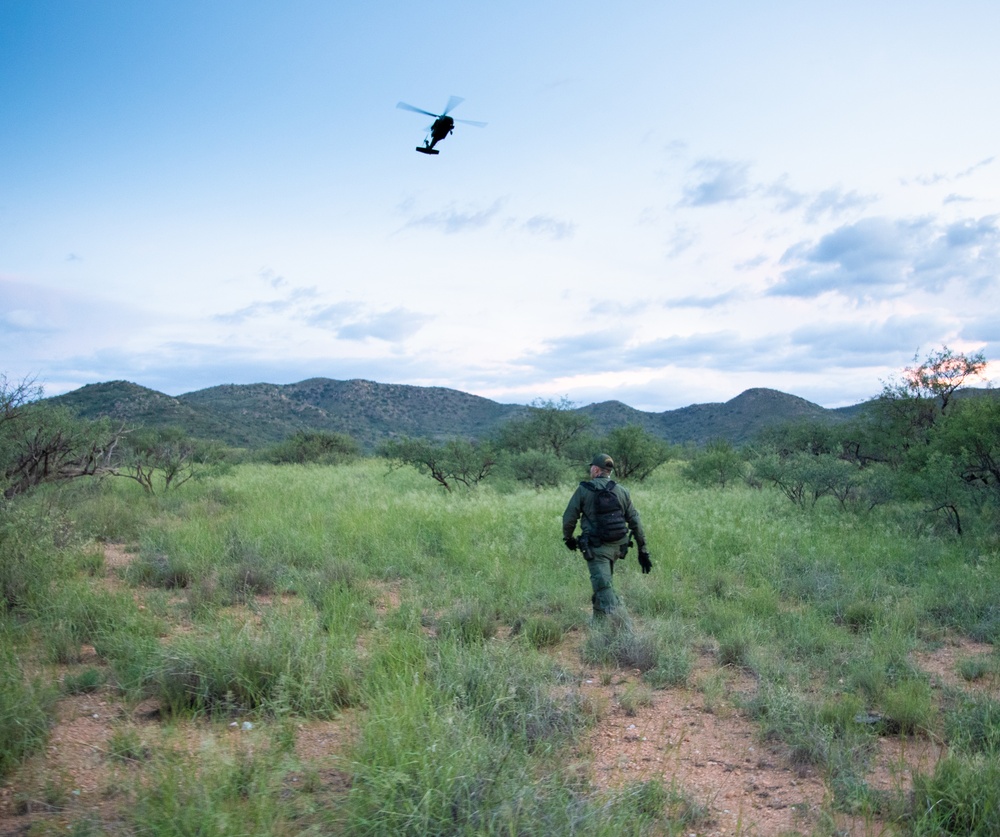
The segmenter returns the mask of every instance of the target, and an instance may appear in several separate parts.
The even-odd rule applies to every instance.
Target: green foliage
[[[590,425],[589,419],[575,411],[572,403],[565,397],[558,401],[546,400],[536,400],[529,406],[527,417],[510,420],[501,428],[498,437],[498,445],[505,450],[517,453],[536,451],[548,453],[560,458],[580,457],[581,453],[577,443],[585,438],[585,433]],[[583,451],[583,458],[588,455]]]
[[[80,694],[96,692],[105,683],[105,675],[98,669],[90,666],[77,673],[69,674],[63,679],[62,687],[65,694]]]
[[[133,726],[118,726],[111,734],[107,743],[107,756],[114,761],[123,762],[137,762],[144,761],[151,756],[151,750],[143,741],[138,731]]]
[[[506,457],[504,462],[505,468],[513,477],[518,482],[526,483],[536,489],[559,486],[567,479],[567,467],[565,461],[560,459],[554,454],[538,450],[528,450],[511,454]]]
[[[949,745],[961,752],[972,755],[981,754],[995,758],[1000,757],[1000,701],[988,695],[963,695],[954,697],[953,704],[945,711],[945,729]]]
[[[843,439],[852,435],[842,426],[816,420],[805,419],[791,422],[783,422],[764,429],[756,438],[756,446],[768,450],[772,450],[783,456],[795,453],[805,453],[813,455],[834,455],[840,453],[844,444]]]
[[[133,479],[149,494],[176,488],[194,478],[198,472],[196,467],[198,444],[179,428],[168,427],[164,428],[143,428],[127,433],[111,458],[109,471],[114,475]]]
[[[6,398],[2,390],[7,381],[3,378],[0,382],[0,462],[0,495],[7,499],[25,493],[44,483],[59,482],[94,475],[103,468],[119,440],[121,432],[114,429],[108,420],[88,421],[77,419],[67,410],[45,402],[19,403],[7,393]]]
[[[272,746],[253,750],[246,747],[237,748],[232,755],[212,753],[200,759],[196,770],[179,754],[164,753],[152,762],[151,775],[144,781],[135,780],[132,790],[132,802],[125,813],[131,832],[179,837],[198,835],[205,837],[223,837],[234,834],[284,834],[294,821],[296,811],[282,782],[293,766],[284,762],[281,750]]]
[[[956,509],[960,507],[985,511],[995,530],[1000,529],[1000,399],[982,398],[957,402],[945,421],[940,423],[932,437],[926,465],[923,471],[929,484],[922,492],[940,505],[949,500]]]
[[[52,520],[46,515],[36,513],[36,509],[21,503],[9,505],[0,516],[0,608],[20,610],[26,609],[35,601],[43,597],[53,579],[59,576],[61,568],[52,558],[52,553],[56,550]]]
[[[458,439],[438,443],[422,439],[396,439],[383,443],[379,448],[379,454],[397,467],[410,466],[429,476],[449,493],[458,483],[472,489],[488,476],[496,464],[496,456],[489,444],[480,444]]]
[[[644,577],[631,559],[616,568],[615,583],[630,611],[591,625],[586,565],[561,545],[558,521],[567,497],[564,488],[483,485],[475,492],[434,492],[415,468],[386,471],[382,461],[363,458],[338,468],[253,463],[155,498],[124,481],[56,491],[48,487],[16,499],[0,522],[0,564],[18,584],[17,607],[0,616],[0,670],[21,659],[76,661],[82,641],[96,646],[103,684],[87,668],[63,677],[63,688],[120,689],[131,701],[154,696],[169,716],[203,714],[228,721],[231,713],[252,713],[254,736],[273,730],[273,740],[239,754],[206,749],[172,763],[125,727],[107,749],[137,773],[125,829],[141,821],[174,834],[200,826],[203,833],[529,833],[646,834],[701,830],[706,813],[659,780],[599,795],[572,767],[574,744],[601,710],[575,687],[580,660],[613,680],[624,670],[643,670],[618,692],[621,708],[632,712],[659,698],[651,690],[689,684],[696,657],[752,669],[758,686],[752,698],[731,695],[729,673],[717,666],[699,682],[710,708],[724,697],[747,703],[763,737],[782,744],[796,762],[824,772],[836,805],[855,812],[879,811],[914,824],[931,811],[866,790],[864,779],[876,732],[943,732],[961,770],[978,763],[989,777],[997,739],[996,704],[942,696],[915,667],[912,650],[947,631],[994,641],[1000,634],[1000,586],[995,537],[971,525],[964,540],[933,531],[902,503],[846,515],[830,493],[803,515],[777,492],[752,489],[737,479],[723,492],[684,481],[681,463],[666,463],[632,489],[654,551],[654,571]],[[357,735],[340,780],[326,783],[322,795],[304,791],[312,767],[295,765],[297,782],[288,777],[289,743],[301,718],[333,717],[347,706]],[[81,546],[77,532],[92,517],[106,520],[136,497],[140,555],[122,576],[133,589],[108,592],[94,548]],[[985,782],[956,790],[948,776],[931,775],[923,798],[987,798]],[[21,674],[0,705],[45,705]],[[183,622],[183,631],[169,631],[166,620]],[[550,648],[563,639],[557,666]]]
[[[933,732],[937,714],[933,704],[933,700],[929,684],[924,679],[905,678],[886,689],[881,701],[887,723],[893,731],[905,735]]]
[[[1000,833],[1000,760],[996,757],[948,755],[937,762],[931,776],[914,775],[912,810],[909,826],[912,834],[922,837],[941,835],[968,835],[972,837],[986,837]]]
[[[265,613],[260,631],[239,624],[223,625],[217,633],[182,636],[163,648],[149,675],[152,690],[167,710],[176,713],[190,712],[215,714],[256,710],[289,711],[304,715],[327,716],[356,701],[356,685],[353,669],[354,651],[329,641],[316,624],[310,632],[303,631],[302,620],[293,613],[279,610]]]
[[[698,485],[724,488],[739,479],[743,473],[744,464],[742,454],[727,440],[712,440],[702,449],[695,451],[684,467],[683,474],[690,481]]]
[[[545,614],[528,617],[523,620],[518,620],[513,627],[514,634],[521,633],[529,644],[535,648],[543,648],[556,645],[565,637],[565,631],[563,625],[557,620]]]
[[[481,602],[477,601],[470,603],[460,603],[441,618],[438,627],[440,635],[453,638],[459,642],[466,644],[479,643],[492,638],[496,633],[498,626],[497,614]]]
[[[361,452],[358,443],[347,434],[321,431],[299,431],[287,439],[262,451],[261,460],[278,464],[296,463],[301,464],[310,463],[326,465],[340,465],[348,463],[359,457]]]
[[[915,355],[913,366],[904,369],[900,380],[886,384],[884,394],[901,398],[932,400],[937,402],[942,413],[946,412],[956,392],[970,380],[979,377],[987,365],[984,354],[980,352],[969,355],[954,352],[945,345],[941,349],[933,351],[920,363]]]
[[[637,669],[643,673],[657,668],[660,662],[660,650],[657,638],[652,631],[636,629],[632,619],[620,609],[616,612],[593,623],[588,633],[583,653],[584,659],[592,663]]]
[[[672,450],[669,444],[653,435],[638,425],[631,425],[614,429],[599,443],[599,447],[611,455],[615,463],[615,478],[623,480],[633,478],[638,481],[644,481],[658,467],[671,458]]]
[[[29,681],[25,676],[15,654],[10,650],[0,645],[0,777],[4,777],[28,755],[40,749],[47,739],[50,717],[56,697],[55,691],[37,681]]]
[[[558,698],[553,695],[554,671],[550,665],[515,646],[488,646],[472,649],[468,645],[442,643],[432,664],[432,676],[443,698],[451,702],[452,708],[469,714],[480,731],[498,742],[518,741],[531,750],[570,739],[589,724],[578,697]]]

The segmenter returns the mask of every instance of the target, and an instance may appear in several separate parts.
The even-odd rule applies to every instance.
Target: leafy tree
[[[558,401],[536,399],[528,408],[529,412],[526,417],[510,420],[499,432],[498,443],[501,448],[516,453],[534,450],[551,453],[558,457],[569,457],[573,448],[573,443],[580,440],[590,426],[590,418],[575,411],[573,403],[564,397]]]
[[[704,486],[715,485],[724,488],[742,475],[744,464],[740,453],[728,440],[713,440],[702,449],[696,452],[685,466],[682,473],[690,481]]]
[[[322,431],[299,431],[288,439],[264,451],[263,456],[265,460],[276,464],[291,463],[315,463],[335,465],[349,462],[359,457],[361,452],[357,441],[346,434]]]
[[[922,363],[917,364],[914,357],[914,366],[904,368],[901,382],[887,385],[884,389],[902,398],[932,399],[937,402],[942,413],[946,411],[956,391],[972,378],[980,377],[987,364],[983,352],[970,355],[954,352],[944,345],[940,350],[930,353]]]
[[[672,454],[671,446],[665,441],[654,436],[637,424],[613,429],[598,446],[610,454],[615,462],[615,476],[622,479],[634,478],[639,481],[645,480],[657,467],[670,459]]]
[[[516,480],[528,483],[537,489],[559,486],[566,476],[566,463],[553,454],[536,450],[530,450],[513,454],[509,459],[507,463]]]
[[[843,428],[824,421],[806,419],[772,426],[761,431],[756,442],[763,447],[773,449],[782,456],[797,452],[803,452],[815,455],[838,453],[842,447]]]
[[[455,484],[462,484],[469,488],[476,486],[490,474],[496,464],[497,458],[490,446],[457,439],[441,442],[419,439],[406,438],[387,441],[380,446],[378,452],[395,467],[410,466],[428,475],[447,491],[452,491]]]
[[[994,398],[967,399],[957,404],[946,420],[939,423],[931,437],[927,456],[922,467],[914,471],[914,480],[924,500],[929,503],[929,511],[940,511],[946,514],[958,533],[962,532],[960,508],[986,508],[993,515],[994,523],[1000,523],[1000,400]]]
[[[963,480],[993,493],[1000,493],[1000,398],[984,398],[962,402],[937,432],[932,442],[934,449],[953,459]]]
[[[885,461],[895,467],[920,468],[927,451],[921,451],[929,442],[933,428],[946,413],[957,391],[970,379],[980,376],[986,365],[982,352],[971,355],[953,352],[946,347],[931,353],[924,361],[905,368],[899,378],[884,384],[882,392],[869,407],[860,456],[868,460]],[[917,460],[911,460],[915,450]]]
[[[164,491],[183,485],[196,475],[196,462],[197,444],[178,428],[136,430],[125,436],[118,450],[108,463],[107,472],[112,475],[131,479],[139,483],[147,493],[154,494],[160,484]]]
[[[108,421],[87,421],[74,418],[69,411],[37,400],[42,391],[27,380],[13,385],[5,376],[0,376],[0,490],[7,499],[26,492],[41,483],[60,481],[93,475],[105,469],[121,439],[122,429],[114,430]]]

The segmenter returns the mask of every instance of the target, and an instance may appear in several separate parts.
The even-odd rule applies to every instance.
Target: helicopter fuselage
[[[444,115],[437,118],[431,127],[430,132],[430,142],[424,144],[429,148],[433,148],[436,143],[444,139],[453,131],[455,122],[451,116]]]

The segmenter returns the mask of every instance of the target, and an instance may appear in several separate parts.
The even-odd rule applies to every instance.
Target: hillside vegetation
[[[526,415],[526,406],[503,404],[448,388],[385,384],[360,380],[340,381],[318,378],[287,385],[260,384],[218,386],[173,397],[124,381],[93,384],[48,400],[86,418],[108,417],[148,428],[177,427],[196,438],[216,440],[232,446],[254,448],[280,441],[300,431],[345,432],[369,450],[388,439],[405,436],[442,440],[447,438],[480,439],[496,434],[507,421]],[[738,444],[749,440],[765,428],[801,418],[837,423],[856,413],[856,408],[830,410],[797,397],[769,389],[750,389],[726,403],[697,405],[659,413],[642,412],[615,401],[570,408],[591,420],[594,429],[604,434],[617,427],[636,425],[671,444],[702,443],[719,437]]]

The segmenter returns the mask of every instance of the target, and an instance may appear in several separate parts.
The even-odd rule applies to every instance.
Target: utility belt
[[[578,547],[588,561],[594,559],[593,548],[604,545],[602,541],[593,534],[583,533],[577,540]],[[626,557],[627,553],[633,542],[632,537],[630,532],[628,541],[624,543],[617,545],[618,553],[612,560],[620,560]]]

